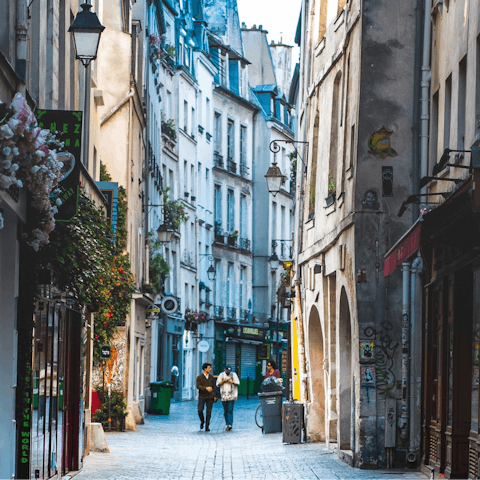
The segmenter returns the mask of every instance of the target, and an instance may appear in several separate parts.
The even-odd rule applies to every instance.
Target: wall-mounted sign
[[[104,345],[106,346],[101,346],[100,357],[103,359],[110,359],[111,357],[111,349],[109,345]]]
[[[180,320],[176,320],[169,317],[167,320],[167,324],[166,328],[167,334],[182,335],[184,331],[184,322]]]
[[[197,346],[199,351],[202,353],[206,353],[210,348],[210,345],[208,341],[204,339],[200,341]]]
[[[39,110],[37,113],[37,120],[40,127],[46,129],[55,134],[57,140],[64,143],[64,150],[72,155],[62,155],[61,161],[65,164],[62,170],[62,177],[58,185],[61,192],[52,196],[52,200],[60,199],[62,203],[58,208],[58,212],[55,216],[56,222],[69,222],[77,215],[78,209],[80,167],[81,155],[82,125],[82,111],[45,110]]]

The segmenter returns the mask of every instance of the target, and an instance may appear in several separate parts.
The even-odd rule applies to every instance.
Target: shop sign
[[[167,326],[166,330],[168,334],[178,335],[182,335],[184,331],[184,325],[183,321],[170,318],[168,318],[167,322]]]
[[[228,333],[232,336],[238,338],[250,339],[254,340],[265,341],[266,331],[267,330],[254,327],[241,326],[237,327],[232,327],[228,329]]]
[[[203,339],[198,344],[198,349],[201,353],[205,353],[209,350],[210,346],[209,342],[207,340]]]
[[[57,139],[64,143],[64,150],[72,154],[74,158],[72,162],[66,163],[62,169],[62,176],[57,187],[62,191],[52,198],[61,199],[62,203],[58,208],[58,212],[55,216],[56,222],[69,222],[77,215],[78,211],[79,186],[80,182],[81,145],[82,133],[82,111],[45,110],[39,110],[37,113],[37,120],[40,127],[56,134]]]
[[[384,265],[384,278],[393,273],[397,266],[408,260],[418,249],[420,245],[420,230],[421,226],[417,225],[410,233],[385,260]]]
[[[111,357],[111,349],[109,345],[106,345],[101,347],[100,357],[103,359],[110,359]]]

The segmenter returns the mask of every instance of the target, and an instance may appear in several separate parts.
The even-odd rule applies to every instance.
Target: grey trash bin
[[[283,442],[293,444],[302,443],[302,433],[304,429],[304,408],[303,404],[292,402],[285,402],[283,405]]]
[[[262,409],[263,425],[263,433],[273,433],[282,431],[282,391],[278,392],[273,392],[257,393],[260,400]]]

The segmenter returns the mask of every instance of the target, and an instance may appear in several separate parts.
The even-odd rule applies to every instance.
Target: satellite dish
[[[163,312],[167,314],[172,314],[178,311],[179,305],[177,298],[173,296],[166,296],[162,298],[161,302],[160,307],[162,311]]]

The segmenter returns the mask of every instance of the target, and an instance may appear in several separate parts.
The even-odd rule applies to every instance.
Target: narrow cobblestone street
[[[167,479],[204,479],[208,480],[223,479],[247,480],[328,479],[426,479],[421,473],[397,470],[381,471],[352,469],[322,444],[314,443],[291,445],[283,444],[281,433],[264,435],[255,423],[254,416],[258,401],[256,397],[249,400],[241,399],[235,405],[233,431],[225,431],[222,404],[213,405],[211,432],[200,431],[195,402],[172,403],[169,416],[148,416],[144,425],[138,425],[138,431],[106,434],[111,454],[93,453],[84,459],[84,468],[74,479],[142,479],[146,478]]]

